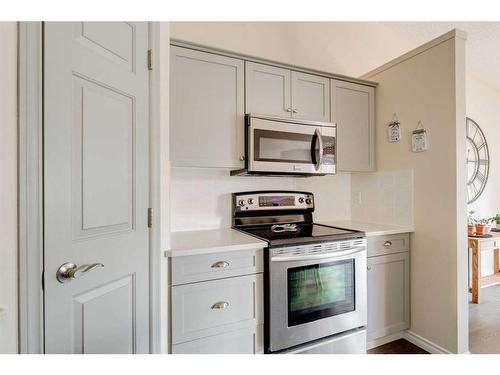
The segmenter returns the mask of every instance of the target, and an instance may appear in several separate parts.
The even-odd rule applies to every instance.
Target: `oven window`
[[[312,134],[305,134],[267,130],[261,129],[254,129],[254,153],[256,161],[263,161],[274,162],[299,163],[312,164],[311,152]]]
[[[354,259],[313,265],[287,269],[288,303],[288,326],[293,326],[341,314],[355,310]]]

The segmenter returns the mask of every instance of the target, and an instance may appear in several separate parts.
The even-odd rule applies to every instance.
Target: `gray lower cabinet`
[[[256,249],[196,256],[173,258],[171,262],[171,273],[177,282],[185,282],[181,284],[173,284],[171,288],[171,335],[172,353],[232,353],[247,354],[263,352],[263,272],[261,263],[262,249]],[[211,268],[215,264],[226,264],[227,271]],[[206,278],[202,281],[198,280],[202,277]]]
[[[403,235],[381,236],[369,238],[368,243],[368,254],[380,254],[384,250],[384,255],[369,256],[367,261],[368,269],[368,317],[367,338],[368,342],[406,330],[410,327],[409,293],[409,249],[406,245],[409,238],[408,233]],[[376,249],[380,245],[384,249]]]
[[[263,325],[241,329],[205,338],[174,345],[172,347],[172,354],[260,354],[264,352],[263,343]]]

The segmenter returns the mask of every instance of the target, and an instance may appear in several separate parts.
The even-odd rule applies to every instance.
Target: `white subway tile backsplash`
[[[401,170],[399,171],[388,171],[363,174],[352,174],[351,179],[351,187],[353,191],[360,192],[363,198],[361,203],[353,202],[351,214],[353,220],[368,221],[386,224],[403,225],[413,225],[413,170]]]
[[[314,193],[316,204],[315,219],[318,221],[349,220],[351,216],[350,191],[351,177],[347,174],[341,174],[333,176],[311,177],[246,177],[229,175],[229,170],[205,168],[172,168],[171,177],[170,201],[171,231],[177,231],[220,228],[226,228],[231,226],[231,193],[235,192],[259,190],[289,190],[310,191]]]
[[[171,179],[170,199],[171,231],[177,231],[231,227],[231,193],[243,191],[264,190],[287,190],[310,191],[315,194],[316,209],[314,216],[317,222],[344,220],[350,220],[399,225],[413,225],[413,170],[406,170],[360,174],[340,174],[333,176],[327,176],[303,178],[299,177],[239,177],[229,175],[229,170],[204,168],[172,168]]]

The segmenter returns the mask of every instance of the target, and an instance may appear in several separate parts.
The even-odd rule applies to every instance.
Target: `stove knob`
[[[303,203],[304,202],[304,198],[302,197],[301,197],[298,199],[299,203]]]
[[[308,204],[308,205],[312,203],[312,200],[309,198],[306,199],[306,204]]]
[[[249,198],[248,200],[248,204],[251,205],[254,203],[254,199],[253,198]]]
[[[242,199],[238,201],[239,206],[244,206],[245,205],[245,201]]]

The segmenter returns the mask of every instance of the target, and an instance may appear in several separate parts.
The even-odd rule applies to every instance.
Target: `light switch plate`
[[[352,193],[352,203],[355,205],[361,205],[362,203],[362,192],[360,191],[356,191]]]

